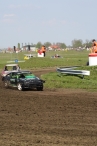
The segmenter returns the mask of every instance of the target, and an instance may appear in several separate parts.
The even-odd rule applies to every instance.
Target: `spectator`
[[[46,54],[46,47],[43,45],[41,49],[43,54],[44,54],[44,58]]]
[[[95,39],[93,39],[92,42],[93,43],[92,48],[92,53],[97,53],[97,43]]]

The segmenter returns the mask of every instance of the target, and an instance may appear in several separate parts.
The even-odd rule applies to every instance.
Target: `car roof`
[[[7,64],[4,66],[17,66],[19,64]]]
[[[25,71],[19,71],[19,73],[32,73],[29,71],[23,70]]]
[[[26,70],[20,71],[14,71],[16,70],[9,72],[8,74],[14,73],[18,74],[27,73],[31,73],[31,72]]]

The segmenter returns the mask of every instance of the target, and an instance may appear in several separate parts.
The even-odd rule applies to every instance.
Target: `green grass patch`
[[[80,66],[85,65],[88,60],[88,52],[86,51],[80,51],[82,52],[75,51],[69,50],[71,51],[50,51],[46,52],[46,57],[44,58],[34,57],[28,60],[27,60],[23,63],[18,62],[18,64],[22,67],[20,68],[26,69],[24,68],[28,69],[32,69],[43,68],[52,67],[65,66],[80,65],[82,65]],[[15,59],[22,60],[23,62],[25,54],[31,54],[27,52],[21,52],[17,54],[15,53],[0,53],[0,69],[4,68],[4,66],[7,62],[8,61],[13,61],[14,64]],[[58,54],[62,57],[60,58],[50,58],[56,54]],[[37,57],[37,53],[36,52],[32,52],[32,54],[36,54]]]
[[[76,89],[80,88],[81,89],[85,89],[93,91],[94,89],[94,91],[97,90],[97,82],[96,78],[97,74],[97,66],[91,66],[93,67],[88,66],[85,66],[77,68],[79,70],[89,70],[90,72],[90,76],[84,76],[84,78],[82,78],[82,75],[71,75],[67,74],[61,75],[58,73],[57,72],[53,73],[53,72],[42,75],[42,77],[45,81],[46,79],[45,87],[48,88],[71,88]]]

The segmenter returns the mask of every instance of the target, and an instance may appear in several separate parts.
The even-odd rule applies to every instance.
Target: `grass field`
[[[31,69],[34,68],[42,68],[40,67],[44,68],[51,67],[64,66],[79,65],[84,66],[88,60],[88,56],[89,52],[87,51],[78,51],[73,50],[69,51],[47,51],[46,53],[46,57],[44,58],[34,57],[29,60],[28,60],[23,63],[19,63],[22,69],[23,68]],[[24,56],[26,56],[23,54],[28,54],[28,52],[22,52],[17,54],[15,53],[0,53],[0,69],[2,69],[7,62],[8,61],[15,61],[15,59],[18,59],[20,62],[20,60],[24,60]],[[55,54],[59,54],[62,58],[50,58],[55,55]],[[37,57],[37,53],[36,52],[32,52],[33,55],[34,53]]]

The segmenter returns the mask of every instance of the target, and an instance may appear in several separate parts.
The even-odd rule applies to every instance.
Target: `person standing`
[[[93,43],[92,46],[92,53],[97,53],[97,43],[95,39],[93,39],[92,42]]]
[[[43,45],[41,49],[43,54],[44,54],[44,58],[46,54],[46,47]]]

